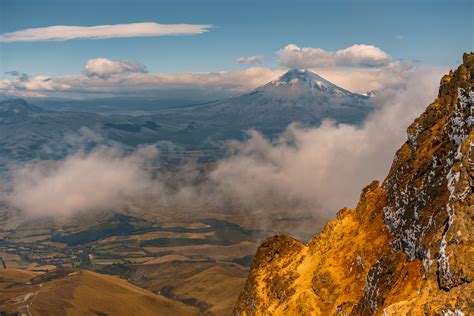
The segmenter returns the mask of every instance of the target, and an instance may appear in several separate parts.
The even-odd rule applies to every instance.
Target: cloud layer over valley
[[[249,133],[249,140],[230,144],[234,154],[222,161],[210,175],[211,179],[218,183],[222,194],[231,194],[233,199],[250,207],[256,207],[269,201],[278,205],[283,205],[290,210],[294,205],[325,215],[332,215],[344,206],[354,207],[362,188],[374,179],[382,180],[387,173],[396,149],[406,140],[406,128],[436,96],[438,81],[442,72],[438,69],[422,68],[405,76],[405,81],[403,85],[393,89],[386,90],[374,98],[380,108],[361,126],[339,125],[327,120],[319,128],[302,128],[292,124],[278,140],[271,141],[254,131]]]
[[[12,205],[23,210],[28,214],[35,216],[47,215],[58,216],[71,215],[79,212],[98,211],[123,207],[135,199],[145,199],[151,191],[158,184],[153,182],[147,170],[152,160],[156,158],[158,152],[154,146],[139,148],[136,152],[127,155],[115,147],[103,146],[89,153],[80,152],[70,155],[63,161],[57,162],[34,162],[13,171],[12,183],[13,192],[6,198]]]
[[[150,171],[158,155],[154,146],[140,148],[132,153],[126,153],[115,145],[104,145],[90,152],[79,151],[71,154],[63,161],[52,163],[46,161],[34,162],[12,170],[11,190],[6,199],[10,204],[34,215],[67,215],[79,212],[128,207],[137,201],[148,199],[156,201],[160,204],[205,205],[210,202],[224,206],[231,206],[252,212],[280,210],[291,212],[300,210],[323,217],[333,216],[338,209],[345,206],[353,206],[362,188],[373,179],[382,180],[386,174],[395,151],[406,139],[406,128],[435,97],[439,79],[444,70],[428,67],[420,67],[400,72],[397,81],[374,97],[377,109],[362,126],[340,125],[325,120],[318,128],[303,128],[293,123],[277,140],[269,140],[254,131],[250,131],[248,139],[242,142],[232,142],[228,144],[229,153],[226,158],[218,162],[208,175],[205,182],[193,165],[184,166],[173,174]],[[169,183],[170,176],[181,181]]]

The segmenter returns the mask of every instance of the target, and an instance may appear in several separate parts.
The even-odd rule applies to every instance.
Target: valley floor
[[[42,219],[26,219],[4,207],[0,212],[0,270],[0,297],[0,312],[19,312],[28,313],[28,309],[38,311],[44,308],[55,312],[64,309],[60,314],[81,312],[88,313],[97,312],[116,315],[114,311],[93,303],[88,310],[75,309],[76,304],[89,306],[77,300],[77,296],[81,296],[82,287],[101,278],[112,284],[119,284],[120,291],[130,291],[131,303],[118,297],[109,298],[125,304],[122,310],[133,314],[129,308],[134,305],[136,291],[143,291],[153,304],[164,304],[170,308],[170,315],[181,315],[181,309],[190,314],[229,315],[247,278],[249,267],[259,243],[268,236],[288,230],[299,231],[303,237],[319,225],[317,221],[303,216],[272,216],[272,225],[265,229],[255,226],[256,217],[238,213],[208,212],[204,213],[173,210],[158,212],[148,211],[134,212],[86,214],[64,220]],[[34,298],[43,296],[45,288],[62,294],[51,300]],[[98,287],[101,297],[106,293],[115,296],[110,289],[104,292]],[[80,298],[89,303],[90,297]]]

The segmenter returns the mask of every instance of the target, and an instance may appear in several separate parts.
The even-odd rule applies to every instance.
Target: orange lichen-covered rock
[[[290,238],[281,236],[270,238],[259,248],[246,285],[235,307],[234,315],[432,315],[467,315],[474,310],[473,296],[474,258],[473,218],[474,157],[473,106],[474,90],[474,54],[464,54],[462,66],[442,78],[438,97],[408,128],[408,140],[397,152],[388,176],[382,184],[374,182],[364,189],[356,209],[342,209],[336,219],[328,223],[320,235],[309,241],[307,245]]]
[[[352,306],[360,300],[364,293],[363,289],[368,271],[374,262],[389,246],[389,232],[383,222],[383,203],[386,194],[376,181],[363,190],[360,202],[356,209],[343,209],[338,214],[338,219],[328,223],[321,234],[305,245],[289,237],[279,236],[270,238],[261,245],[252,266],[251,272],[245,288],[240,297],[235,313],[243,315],[276,314],[326,314],[344,310],[348,306]]]

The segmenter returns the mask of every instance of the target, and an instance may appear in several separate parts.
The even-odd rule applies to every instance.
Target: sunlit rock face
[[[474,259],[473,232],[474,141],[473,118],[474,54],[464,54],[462,66],[442,78],[438,97],[408,129],[408,140],[396,153],[390,172],[383,183],[373,182],[363,190],[356,209],[342,209],[334,221],[328,223],[322,233],[305,244],[285,236],[271,237],[258,250],[246,284],[235,307],[234,315],[421,315],[467,315],[474,309],[473,296]]]

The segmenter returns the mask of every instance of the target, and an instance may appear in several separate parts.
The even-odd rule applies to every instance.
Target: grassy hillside
[[[206,262],[193,262],[175,261],[156,265],[151,264],[147,265],[136,266],[134,271],[130,274],[130,279],[139,286],[154,292],[159,293],[167,297],[199,308],[202,314],[209,315],[230,315],[234,306],[241,288],[243,287],[248,271],[236,265],[225,264]]]
[[[180,303],[137,287],[123,280],[114,277],[85,270],[60,270],[40,275],[35,273],[18,270],[10,270],[0,270],[0,287],[2,294],[0,298],[0,312],[15,312],[42,315],[172,315],[196,315],[198,310]]]

